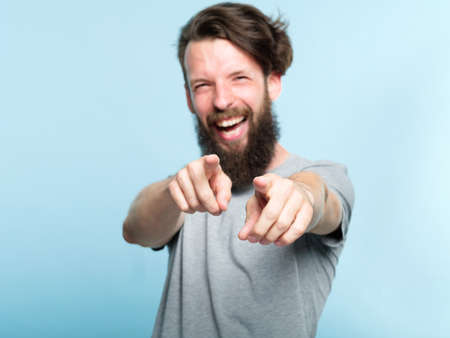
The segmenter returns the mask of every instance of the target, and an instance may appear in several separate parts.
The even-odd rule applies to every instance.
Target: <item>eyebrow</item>
[[[191,87],[192,87],[196,84],[200,82],[208,82],[210,81],[205,78],[195,78],[189,82]]]
[[[228,75],[226,76],[228,77],[232,77],[245,74],[246,75],[251,75],[251,72],[246,71],[241,69],[241,70],[234,71]],[[208,79],[199,77],[201,78],[195,78],[190,81],[190,83],[191,87],[200,82],[210,82]]]
[[[245,74],[249,73],[243,70],[238,70],[236,71],[235,71],[230,74],[229,73],[229,77],[233,77],[239,75]]]

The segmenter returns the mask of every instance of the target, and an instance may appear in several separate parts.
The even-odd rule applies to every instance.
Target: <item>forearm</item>
[[[328,189],[328,187],[320,176],[312,172],[298,172],[289,178],[300,184],[305,190],[313,206],[313,216],[307,231],[315,234],[324,235],[331,233],[339,227],[341,219],[341,204],[335,193]]]
[[[152,184],[143,189],[136,198],[131,205],[128,215],[123,224],[123,235],[125,240],[130,243],[148,247],[158,247],[167,243],[180,228],[184,219],[184,215],[177,206],[171,197],[168,186],[172,178],[171,178]]]

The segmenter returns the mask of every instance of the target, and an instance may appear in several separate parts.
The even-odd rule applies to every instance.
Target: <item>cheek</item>
[[[193,102],[195,109],[200,117],[205,116],[211,111],[212,111],[212,106],[211,101],[208,96],[209,95],[204,94],[200,94],[198,95],[194,95],[194,102]]]
[[[197,111],[197,113],[196,114],[199,119],[203,125],[207,128],[208,128],[207,123],[207,114],[201,113]]]
[[[198,118],[206,128],[208,128],[207,123],[207,116],[209,115],[210,111],[204,103],[198,101],[194,103],[195,112]]]
[[[249,106],[254,112],[259,110],[261,109],[264,97],[264,88],[254,87],[250,87],[248,88],[242,88],[239,92],[238,97]]]

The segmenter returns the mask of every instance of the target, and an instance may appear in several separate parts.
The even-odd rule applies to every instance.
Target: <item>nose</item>
[[[232,90],[227,84],[223,83],[216,83],[215,90],[215,95],[213,104],[216,111],[224,111],[232,107],[234,101],[234,97],[232,91]]]

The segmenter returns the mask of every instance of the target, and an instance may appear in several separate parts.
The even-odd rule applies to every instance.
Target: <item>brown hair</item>
[[[286,31],[288,25],[279,18],[274,20],[264,14],[256,8],[250,5],[226,2],[214,5],[201,11],[191,18],[181,30],[178,42],[178,58],[182,68],[184,77],[186,82],[186,71],[184,65],[184,58],[187,45],[191,41],[198,41],[207,38],[222,38],[228,40],[252,56],[259,64],[262,68],[265,76],[268,76],[271,72],[275,72],[284,75],[291,64],[293,57],[293,53],[290,41]]]

